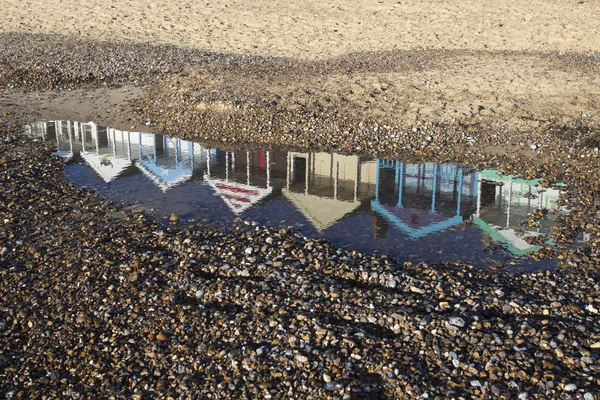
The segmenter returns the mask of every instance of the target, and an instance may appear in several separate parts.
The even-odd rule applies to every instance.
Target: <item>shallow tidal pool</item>
[[[31,123],[27,128],[30,136],[55,143],[58,155],[66,161],[66,175],[77,185],[93,189],[109,199],[122,204],[133,205],[154,214],[167,224],[170,215],[177,214],[183,221],[220,225],[226,230],[236,218],[267,226],[290,226],[304,236],[323,238],[338,246],[364,252],[374,252],[403,261],[419,262],[460,261],[491,269],[521,271],[554,268],[557,260],[535,261],[526,254],[546,244],[545,237],[556,223],[556,217],[567,211],[557,205],[562,187],[542,188],[537,181],[503,175],[495,170],[476,171],[456,164],[412,163],[369,156],[314,152],[256,151],[228,151],[158,134],[122,131],[89,123],[65,121]],[[532,224],[531,216],[534,212],[539,214]]]

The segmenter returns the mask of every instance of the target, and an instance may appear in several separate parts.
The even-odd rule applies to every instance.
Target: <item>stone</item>
[[[465,322],[463,318],[459,317],[450,317],[448,321],[449,323],[450,324],[461,328],[465,326]]]

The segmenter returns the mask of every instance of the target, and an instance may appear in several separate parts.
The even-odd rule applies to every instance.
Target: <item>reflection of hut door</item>
[[[306,183],[307,175],[306,177],[307,159],[305,158],[296,156],[292,158],[292,183]]]

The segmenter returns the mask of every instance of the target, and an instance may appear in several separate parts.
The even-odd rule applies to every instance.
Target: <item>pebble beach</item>
[[[111,37],[100,28],[95,39],[72,32],[57,34],[46,25],[38,30],[10,25],[0,35],[0,396],[16,399],[153,398],[502,399],[600,399],[600,171],[598,112],[600,59],[592,27],[587,42],[576,34],[552,45],[533,40],[534,49],[523,48],[514,35],[487,51],[485,38],[471,46],[390,49],[356,40],[355,45],[311,47],[315,42],[305,38],[310,58],[270,40],[257,48],[244,41],[236,52],[224,42],[177,43],[179,36],[161,36],[162,43],[143,43],[139,35]],[[64,162],[53,153],[53,144],[23,135],[26,123],[57,118],[78,118],[230,146],[330,151],[346,154],[373,154],[419,161],[454,162],[478,169],[493,168],[529,179],[539,178],[543,189],[563,182],[568,189],[559,201],[570,210],[547,237],[555,245],[542,245],[531,258],[560,260],[558,270],[508,274],[458,262],[419,264],[338,248],[323,240],[306,237],[289,227],[269,228],[241,219],[227,231],[172,217],[166,224],[141,211],[109,202],[93,191],[77,187],[64,176]],[[533,213],[528,223],[535,225],[544,213]],[[565,17],[584,20],[577,10]],[[20,14],[12,10],[12,25]]]

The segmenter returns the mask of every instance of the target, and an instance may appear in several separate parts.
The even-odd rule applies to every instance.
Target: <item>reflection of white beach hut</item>
[[[56,121],[55,126],[57,151],[57,155],[61,156],[66,162],[72,159],[74,155],[73,133],[72,128],[70,121],[65,121],[64,126],[63,125],[63,121]],[[47,126],[44,124],[44,128]]]
[[[361,203],[359,199],[359,186],[361,182],[361,169],[366,170],[359,156],[348,156],[324,153],[296,153],[288,152],[287,181],[286,188],[281,191],[309,221],[317,230],[322,231],[359,207]],[[364,172],[363,177],[368,180],[369,174]]]
[[[218,177],[211,175],[211,163],[210,150],[206,150],[207,154],[206,161],[206,171],[203,179],[215,190],[215,194],[221,197],[230,210],[236,214],[239,215],[253,206],[269,195],[273,190],[270,180],[270,152],[265,152],[266,162],[264,166],[265,170],[265,183],[263,187],[251,183],[251,168],[250,153],[246,151],[246,171],[245,182],[234,179],[235,163],[235,155],[231,152],[226,152],[225,157],[225,177]]]
[[[139,155],[136,166],[164,192],[173,187],[191,178],[193,174],[194,164],[194,144],[189,141],[150,134],[139,133]]]
[[[463,169],[452,164],[436,164],[432,163],[408,164],[393,160],[377,160],[376,197],[371,202],[371,208],[413,239],[420,238],[463,222],[463,218],[461,214],[461,205],[463,192],[470,197],[474,196],[476,183],[473,173],[469,173],[466,180]],[[394,192],[397,196],[390,204],[389,197],[383,204],[380,200],[380,175],[385,171],[392,171],[394,175]],[[441,197],[451,201],[454,205],[453,210],[439,210],[436,205]],[[412,199],[409,203],[407,195]]]
[[[82,148],[80,153],[82,157],[106,183],[109,183],[125,173],[125,171],[133,165],[131,148],[133,135],[129,132],[118,131],[110,128],[99,130],[97,124],[90,122],[79,124],[75,123],[75,129],[80,131]],[[133,144],[138,144],[135,140]]]
[[[522,254],[539,249],[539,246],[529,244],[525,239],[529,236],[536,236],[550,232],[552,223],[542,224],[538,227],[523,227],[524,231],[520,236],[512,227],[527,219],[532,211],[544,208],[558,210],[557,201],[560,195],[560,190],[550,188],[544,189],[539,186],[539,180],[527,180],[499,175],[496,170],[485,170],[480,173],[480,183],[479,187],[476,213],[473,217],[473,221],[488,235],[495,240],[506,244],[509,250],[515,254]]]
[[[54,129],[53,135],[48,132],[48,122],[39,122],[27,127],[29,135],[40,137],[45,141],[49,140],[55,142],[57,150],[55,153],[68,162],[73,158],[76,151],[78,150],[74,141],[74,134],[73,129],[77,130],[77,123],[72,124],[70,121],[53,121]]]

